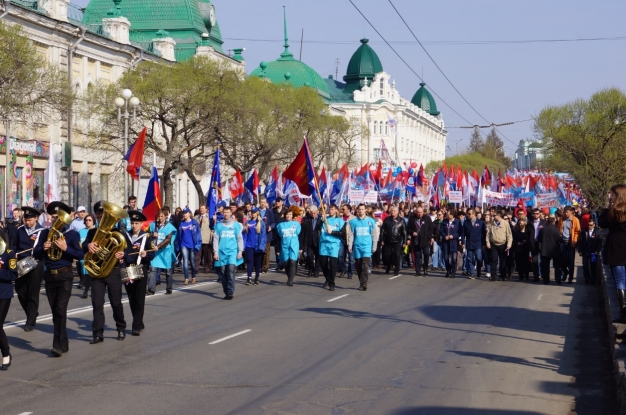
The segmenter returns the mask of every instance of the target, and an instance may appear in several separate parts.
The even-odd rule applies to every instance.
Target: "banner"
[[[483,190],[483,203],[486,203],[490,205],[499,206],[516,206],[517,202],[512,194],[508,194],[495,192],[488,190]]]
[[[463,196],[462,191],[449,191],[448,203],[453,204],[459,204],[463,203]]]
[[[378,192],[376,191],[370,191],[365,194],[365,195],[362,203],[371,204],[376,204],[378,201]]]
[[[520,193],[516,196],[519,201],[521,199],[526,207],[533,207],[535,203],[534,196],[535,198],[535,193],[533,192],[527,192],[523,193]]]
[[[365,191],[363,190],[350,189],[348,195],[348,197],[350,204],[356,204],[363,203],[363,200],[365,196]]]
[[[552,193],[538,194],[535,195],[536,204],[538,208],[549,207],[559,207],[560,205],[557,194],[553,192]]]

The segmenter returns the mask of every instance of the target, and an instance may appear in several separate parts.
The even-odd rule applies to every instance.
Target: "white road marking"
[[[539,295],[537,300],[540,301],[541,300],[542,294]]]
[[[217,344],[224,341],[238,336],[249,332],[251,331],[251,329],[247,329],[247,330],[242,331],[234,334],[209,343],[207,344],[212,345]]]
[[[211,282],[198,283],[178,288],[173,289],[173,293],[178,291],[182,291],[194,288],[199,287],[215,284],[218,282],[215,281],[209,281]],[[94,308],[91,305],[75,309],[68,310],[67,315],[68,316],[91,310]],[[3,329],[7,329],[21,326],[21,325],[25,324],[26,320],[21,320],[19,321],[13,322],[3,325]],[[45,321],[52,320],[52,314],[49,314],[38,317],[36,321],[41,322]],[[150,296],[146,296],[146,300],[152,297],[156,297],[161,295],[165,295],[166,290],[162,290]],[[103,307],[110,307],[110,303],[108,301]],[[122,304],[126,303],[130,300],[126,299],[122,300]],[[236,277],[236,279],[244,279],[248,277]]]
[[[328,302],[332,302],[339,299],[343,298],[349,295],[350,294],[344,294],[346,295],[342,295],[338,297],[336,297],[327,301]]]
[[[401,276],[402,275],[399,275],[389,278],[389,280],[392,280]]]
[[[33,413],[31,412],[24,412],[20,414],[18,415],[30,415]]]

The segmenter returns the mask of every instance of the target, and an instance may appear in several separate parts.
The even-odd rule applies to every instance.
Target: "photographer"
[[[604,263],[610,267],[615,283],[620,314],[612,321],[626,323],[626,255],[623,254],[626,252],[626,185],[619,184],[612,187],[607,196],[606,208],[601,211],[598,223],[601,227],[608,230],[604,251]]]

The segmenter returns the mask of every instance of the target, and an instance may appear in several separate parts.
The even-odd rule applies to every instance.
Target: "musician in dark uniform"
[[[42,282],[44,264],[40,261],[36,267],[32,270],[16,280],[15,287],[19,301],[26,314],[26,322],[24,327],[24,331],[29,332],[34,329],[38,315],[39,299]],[[18,261],[33,255],[34,248],[38,245],[43,245],[44,240],[40,237],[44,228],[36,222],[40,212],[31,207],[26,206],[22,208],[24,220],[24,224],[18,227],[15,240],[11,242],[12,246],[9,248],[16,253]]]
[[[103,334],[105,319],[104,311],[105,297],[105,291],[107,291],[118,333],[117,339],[121,341],[125,339],[125,335],[126,321],[125,323],[122,301],[122,286],[120,272],[120,268],[123,264],[118,261],[118,265],[104,279],[94,278],[91,281],[93,316],[92,329],[93,337],[89,344],[97,344],[103,342]],[[98,252],[98,245],[92,241],[98,229],[96,228],[90,230],[82,246],[84,253],[90,252],[94,254]],[[101,201],[95,203],[93,209],[99,223],[104,211],[102,205]],[[124,256],[124,251],[115,253],[115,257],[119,260],[123,260]],[[113,230],[119,231],[119,229],[115,228]]]
[[[131,310],[133,316],[132,329],[132,336],[140,336],[140,331],[144,329],[143,318],[144,313],[147,284],[147,279],[150,262],[154,257],[155,251],[147,252],[145,251],[153,249],[153,239],[151,233],[141,230],[143,222],[147,220],[145,215],[141,212],[137,210],[128,210],[131,229],[130,233],[123,232],[126,238],[127,247],[124,253],[124,266],[128,267],[133,266],[139,266],[142,268],[143,278],[125,283],[125,287],[128,297]]]
[[[6,335],[3,328],[6,317],[10,307],[11,301],[14,295],[12,281],[16,280],[18,276],[17,271],[17,260],[14,252],[9,249],[6,249],[0,256],[0,350],[2,357],[0,364],[0,370],[5,371],[11,366],[12,358],[10,353],[10,349]]]
[[[43,245],[39,245],[35,248],[34,255],[38,260],[43,260],[46,269],[43,276],[47,295],[53,317],[54,330],[53,345],[50,354],[56,358],[69,351],[66,328],[67,314],[67,308],[71,296],[73,277],[72,265],[74,260],[81,261],[85,255],[80,245],[80,238],[78,232],[65,225],[59,230],[63,236],[58,238],[52,242],[48,241],[49,234],[52,229],[46,229],[41,232],[40,240],[44,241]],[[53,227],[58,217],[58,210],[69,214],[70,207],[62,202],[55,201],[47,205],[47,212],[51,217]],[[61,253],[60,259],[54,260],[50,258],[52,251]]]

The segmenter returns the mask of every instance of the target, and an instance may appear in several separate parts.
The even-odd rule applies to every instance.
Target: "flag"
[[[275,166],[266,185],[264,193],[267,201],[270,206],[272,206],[276,199],[277,195],[276,191],[279,177],[278,172],[278,168],[279,167]]]
[[[395,119],[391,118],[387,112],[387,116],[390,129],[393,135],[397,135],[397,132],[396,123]]]
[[[416,186],[422,186],[424,185],[425,177],[423,164],[420,164],[420,167],[418,173],[416,177]]]
[[[58,181],[56,171],[56,167],[53,148],[53,144],[51,142],[49,145],[49,158],[48,167],[45,174],[45,183],[44,187],[45,191],[45,202],[50,203],[54,201],[59,201],[60,197],[58,185]],[[8,218],[8,212],[7,215]]]
[[[258,195],[259,179],[258,174],[256,169],[254,169],[252,173],[244,185],[245,190],[246,190],[251,193],[251,202],[255,202],[254,201]]]
[[[217,210],[218,205],[221,200],[221,179],[220,160],[220,156],[221,148],[218,147],[215,155],[213,167],[211,176],[210,185],[207,195],[206,206],[207,204],[209,218],[213,218],[214,215]]]
[[[322,196],[323,199],[326,200],[328,191],[329,190],[327,172],[326,174],[325,166],[323,166],[322,170],[319,176],[319,191]],[[317,196],[314,194],[313,196],[314,200],[317,200]]]
[[[230,194],[232,199],[236,199],[240,197],[244,192],[244,186],[243,179],[239,170],[237,170],[233,176],[229,185]]]
[[[162,200],[160,187],[158,173],[156,166],[156,154],[153,154],[153,164],[151,174],[146,192],[146,196],[142,210],[147,219],[142,227],[144,230],[148,227],[150,222],[157,220],[159,212],[162,206]]]
[[[305,137],[301,150],[288,168],[284,172],[283,176],[295,183],[302,195],[310,196],[317,191],[317,184],[318,182],[306,138]]]
[[[131,176],[135,180],[139,180],[140,170],[143,163],[143,158],[145,143],[145,139],[147,131],[147,127],[144,127],[139,135],[137,139],[130,147],[124,158],[127,162],[126,170]]]
[[[491,179],[492,177],[487,165],[485,165],[485,167],[482,178],[482,183],[485,185],[490,185],[491,183]]]
[[[382,177],[382,172],[383,168],[381,160],[379,158],[378,164],[375,175],[374,180],[377,185],[380,186],[380,184],[383,178]]]

